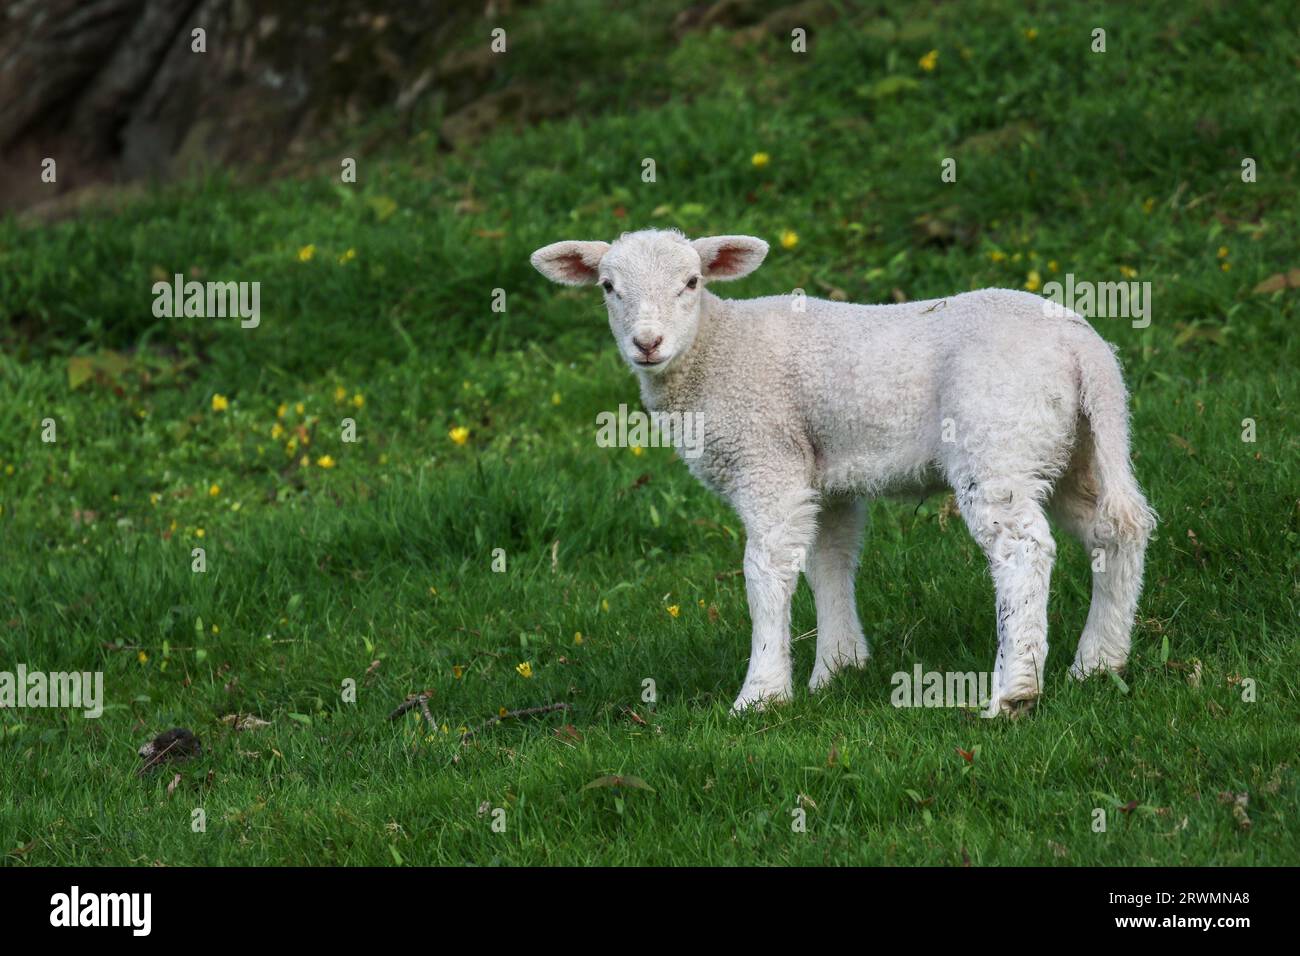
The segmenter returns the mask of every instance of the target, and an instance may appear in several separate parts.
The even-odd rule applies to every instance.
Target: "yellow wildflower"
[[[218,393],[213,395],[211,402],[211,407],[214,412],[222,412],[228,409],[229,403],[227,397]]]
[[[297,255],[300,262],[309,262],[314,256],[316,249],[315,244],[309,244],[300,248]]]
[[[456,444],[462,446],[466,444],[469,438],[470,432],[468,428],[463,426],[458,426],[448,431],[449,438]]]
[[[751,158],[751,162],[754,167],[760,169],[769,165],[770,161],[770,157],[768,153],[764,152],[755,152]]]
[[[676,618],[680,615],[680,607],[677,605],[672,605],[667,608],[667,611],[671,617]]]
[[[583,636],[581,632],[575,632],[573,642],[575,645],[579,645],[583,644],[584,640]]]
[[[783,248],[788,249],[792,249],[796,247],[799,241],[799,236],[793,230],[784,230],[780,237],[780,241]]]
[[[326,469],[333,468],[335,465],[335,461],[329,454],[319,456],[316,463],[318,467]]]
[[[1037,270],[1032,270],[1028,273],[1024,287],[1027,291],[1036,292],[1041,286],[1041,276]]]
[[[937,65],[938,53],[937,49],[933,49],[917,60],[920,68],[927,72],[933,71]]]
[[[220,495],[221,491],[220,486],[215,483],[210,485],[208,492],[211,497],[216,497]]]
[[[516,671],[525,679],[531,678],[533,673],[530,662],[523,662],[515,666]]]

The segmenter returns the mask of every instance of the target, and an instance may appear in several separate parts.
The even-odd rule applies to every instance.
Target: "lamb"
[[[864,665],[870,655],[853,593],[868,496],[915,496],[950,487],[969,531],[988,559],[996,595],[998,648],[986,716],[1021,714],[1039,698],[1048,646],[1047,600],[1055,549],[1048,513],[1095,556],[1091,606],[1069,675],[1077,679],[1125,666],[1142,582],[1145,548],[1157,521],[1134,479],[1130,461],[1126,388],[1113,350],[1083,318],[1024,291],[989,289],[907,304],[858,305],[787,295],[728,301],[708,291],[711,283],[744,277],[762,264],[769,246],[748,235],[687,239],[676,231],[648,230],[623,234],[616,242],[563,241],[536,250],[530,261],[545,277],[562,284],[602,286],[611,332],[638,381],[648,411],[696,415],[703,446],[686,462],[693,475],[728,500],[745,526],[744,576],[752,625],[751,657],[733,712],[763,707],[792,697],[789,608],[801,571],[814,592],[817,622],[816,657],[808,688],[817,692],[843,667]]]

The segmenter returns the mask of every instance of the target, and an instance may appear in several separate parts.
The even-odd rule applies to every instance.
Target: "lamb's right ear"
[[[769,248],[765,241],[751,236],[719,236],[696,239],[692,243],[701,258],[703,276],[706,281],[730,280],[740,278],[753,272],[763,261]]]
[[[531,263],[541,274],[555,282],[568,285],[588,285],[597,283],[599,262],[610,247],[609,243],[598,241],[560,241],[546,246],[534,252],[530,258]]]

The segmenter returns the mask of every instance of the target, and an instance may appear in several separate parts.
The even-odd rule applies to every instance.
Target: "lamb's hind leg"
[[[1153,514],[1135,486],[1130,493],[1111,497],[1108,510],[1101,507],[1091,454],[1083,454],[1062,478],[1051,500],[1052,512],[1059,522],[1079,539],[1088,552],[1092,571],[1092,593],[1088,616],[1069,675],[1079,680],[1101,671],[1119,671],[1125,666],[1129,654],[1132,627],[1142,583],[1145,548],[1154,524]]]
[[[1055,545],[1044,511],[1029,489],[977,487],[969,481],[957,498],[966,524],[988,558],[996,593],[998,651],[986,716],[1015,715],[1028,708],[1041,693],[1047,650],[1047,605],[1051,570],[1055,556]]]
[[[825,503],[819,515],[817,536],[808,560],[806,577],[814,593],[817,613],[816,660],[808,688],[815,692],[825,685],[840,668],[862,666],[868,660],[869,652],[857,612],[854,590],[855,576],[861,549],[866,510],[862,501],[851,499],[831,499]]]

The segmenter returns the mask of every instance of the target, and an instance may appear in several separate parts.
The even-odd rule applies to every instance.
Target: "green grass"
[[[103,670],[108,707],[99,720],[53,710],[0,711],[0,860],[14,865],[503,863],[1294,864],[1300,861],[1297,430],[1297,290],[1255,294],[1258,282],[1296,266],[1295,13],[1287,4],[1121,4],[1033,14],[1003,2],[915,5],[891,20],[848,11],[840,26],[813,28],[810,55],[798,58],[779,37],[738,46],[724,30],[673,38],[649,12],[591,23],[591,5],[572,1],[522,13],[515,71],[549,70],[545,26],[563,29],[566,73],[586,49],[603,71],[630,49],[638,68],[576,89],[580,114],[441,154],[427,134],[360,158],[360,183],[339,185],[335,156],[305,165],[300,179],[256,185],[228,176],[162,188],[120,211],[52,226],[0,221],[0,670]],[[727,294],[841,290],[855,302],[919,298],[1064,276],[1109,282],[1129,269],[1154,286],[1151,326],[1098,320],[1099,332],[1120,346],[1133,396],[1136,470],[1161,518],[1125,681],[1069,682],[1065,672],[1088,609],[1088,557],[1064,537],[1053,583],[1046,697],[1030,719],[986,722],[961,711],[891,708],[892,672],[989,669],[995,637],[992,589],[977,547],[941,502],[875,503],[857,593],[875,659],[819,696],[735,720],[725,713],[744,673],[749,639],[738,520],[666,451],[597,448],[595,414],[637,401],[635,384],[614,354],[596,294],[551,287],[527,265],[530,250],[561,238],[604,238],[647,225],[676,225],[691,234],[752,232],[775,243],[767,264]],[[170,274],[262,282],[262,326],[242,331],[234,319],[154,319],[150,285]],[[207,748],[201,759],[138,780],[136,747],[173,725],[193,728]],[[496,725],[461,747],[457,732],[510,709],[557,701],[573,712]],[[802,585],[793,610],[799,680],[811,670],[813,603]],[[439,729],[387,712],[424,688]],[[583,786],[608,774],[640,777],[651,789]],[[271,726],[238,734],[219,719],[255,714]],[[1219,796],[1248,792],[1249,829]],[[1107,27],[1107,54],[1087,50],[1095,25]],[[1240,182],[1242,156],[1258,160],[1258,182]],[[359,442],[339,441],[342,418],[356,419]],[[955,185],[938,177],[946,156],[959,160]],[[658,182],[641,182],[642,158],[656,158]],[[56,420],[58,443],[40,441],[44,418]],[[206,548],[207,573],[190,571],[196,546]],[[1256,420],[1257,441],[1242,442],[1242,419]]]

